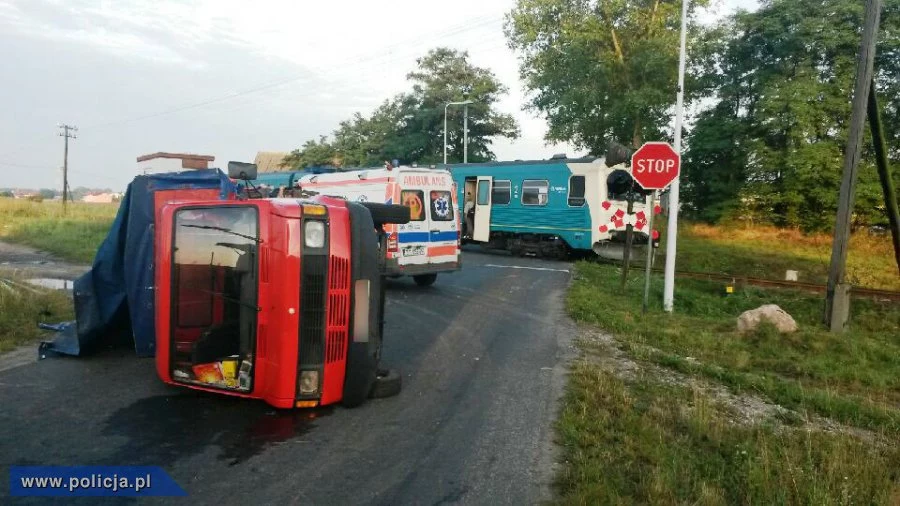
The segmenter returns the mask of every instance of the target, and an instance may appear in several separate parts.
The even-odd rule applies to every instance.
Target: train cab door
[[[490,237],[491,194],[492,192],[492,177],[488,176],[478,176],[477,180],[474,225],[474,232],[471,237],[476,241],[483,242],[488,242]]]

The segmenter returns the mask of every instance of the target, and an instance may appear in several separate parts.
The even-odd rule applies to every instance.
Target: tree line
[[[698,22],[698,13],[709,0],[692,1],[685,94],[690,114],[684,132],[682,196],[687,215],[712,222],[741,218],[816,231],[833,227],[847,135],[864,3],[857,0],[764,0],[756,12],[740,11],[709,26]],[[648,140],[669,140],[676,92],[681,2],[654,0],[518,0],[506,20],[505,35],[520,59],[520,72],[530,96],[526,108],[547,118],[547,140],[568,142],[594,155],[603,155],[612,140],[635,147]],[[404,163],[432,164],[442,160],[444,104],[469,99],[469,161],[492,160],[491,137],[517,138],[519,129],[513,117],[496,111],[496,102],[507,91],[490,70],[471,65],[467,53],[439,47],[418,60],[418,69],[407,76],[413,89],[384,102],[369,117],[358,114],[340,124],[332,137],[309,141],[284,160],[288,167],[315,165],[370,166],[396,159]],[[895,185],[900,181],[900,0],[884,0],[876,57],[876,88],[882,111]],[[867,144],[860,169],[855,220],[857,226],[886,223],[884,207],[871,149]],[[462,107],[448,109],[449,161],[460,162],[462,157]]]
[[[283,161],[284,166],[294,168],[325,165],[340,167],[369,167],[396,160],[403,164],[433,164],[443,162],[444,108],[447,103],[471,100],[468,110],[468,160],[474,162],[492,160],[491,139],[497,137],[518,138],[519,127],[511,115],[498,112],[495,104],[508,90],[490,70],[472,65],[467,53],[445,48],[436,48],[417,60],[417,69],[406,76],[413,89],[385,101],[368,116],[357,113],[351,118],[341,122],[330,138],[323,136],[316,140],[309,140],[302,147],[291,152]],[[447,110],[448,134],[448,163],[461,162],[463,157],[463,107],[452,107]]]

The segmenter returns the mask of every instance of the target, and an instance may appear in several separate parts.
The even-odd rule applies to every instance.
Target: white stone
[[[794,270],[788,270],[786,271],[785,280],[788,281],[798,281],[798,271]]]
[[[778,306],[774,304],[767,304],[755,309],[746,311],[737,318],[737,330],[742,333],[755,330],[759,325],[761,321],[767,321],[773,324],[781,333],[789,333],[797,330],[798,326],[794,319],[786,312]]]

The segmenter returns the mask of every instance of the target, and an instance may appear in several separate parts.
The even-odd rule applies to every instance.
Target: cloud
[[[367,115],[385,99],[409,88],[405,76],[428,50],[441,45],[468,51],[474,64],[490,68],[511,92],[497,106],[520,121],[522,137],[515,141],[496,139],[493,148],[499,159],[541,159],[557,152],[580,154],[566,145],[544,146],[545,120],[521,109],[527,99],[518,75],[517,56],[506,46],[502,29],[503,15],[513,7],[514,0],[461,0],[441,4],[419,0],[329,0],[325,2],[261,0],[0,0],[0,44],[5,52],[0,71],[5,93],[18,98],[5,105],[6,120],[0,123],[0,162],[47,166],[45,171],[9,171],[0,166],[9,183],[51,187],[62,149],[54,127],[61,120],[81,126],[80,137],[70,148],[70,167],[78,179],[70,185],[110,184],[110,178],[124,186],[133,176],[136,155],[157,151],[187,151],[214,154],[219,162],[251,159],[258,150],[289,150],[336,128],[339,122],[357,111]],[[722,0],[727,8],[756,0]]]

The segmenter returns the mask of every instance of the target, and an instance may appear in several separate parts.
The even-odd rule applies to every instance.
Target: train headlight
[[[304,238],[305,246],[309,248],[320,248],[324,247],[325,241],[325,224],[321,221],[309,221],[305,223]]]

